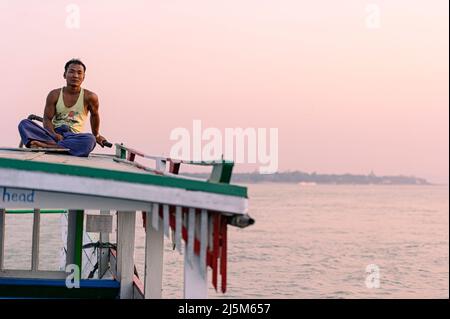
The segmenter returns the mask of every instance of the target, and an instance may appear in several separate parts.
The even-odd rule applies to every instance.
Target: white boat
[[[148,155],[116,143],[116,153],[109,155],[93,154],[86,158],[73,157],[60,151],[40,149],[0,148],[0,297],[73,298],[161,298],[162,284],[164,238],[172,240],[179,251],[184,253],[184,298],[207,298],[207,269],[212,271],[212,285],[225,293],[227,281],[227,226],[245,227],[255,222],[248,215],[247,188],[230,184],[233,163],[228,161],[192,162]],[[32,258],[30,269],[4,269],[5,214],[14,213],[17,209],[26,210],[34,215],[33,230]],[[40,215],[58,209],[67,212],[67,249],[65,259],[66,268],[59,271],[44,271],[39,269],[39,246],[46,243],[39,243]],[[96,249],[98,256],[90,264],[89,275],[94,270],[95,276],[81,276],[78,289],[68,288],[68,279],[72,275],[73,283],[87,265],[82,265],[84,222],[91,232],[99,232],[100,239],[84,249]],[[137,274],[133,258],[135,227],[135,214],[140,211],[145,218],[145,274]],[[207,181],[179,175],[180,165],[199,165],[211,167],[212,171]],[[117,218],[117,242],[110,244],[108,234],[113,218]],[[154,167],[144,166],[138,159],[153,160]],[[66,272],[69,266],[74,266],[79,272]],[[103,214],[91,215],[88,210],[99,210]]]

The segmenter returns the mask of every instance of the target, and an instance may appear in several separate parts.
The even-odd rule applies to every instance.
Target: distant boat
[[[298,185],[301,186],[315,186],[318,184],[315,182],[299,182]]]

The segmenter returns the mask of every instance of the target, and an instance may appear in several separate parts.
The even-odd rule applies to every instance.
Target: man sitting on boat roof
[[[65,87],[52,90],[47,97],[44,113],[43,124],[44,128],[32,121],[27,119],[21,121],[19,125],[19,131],[23,143],[26,147],[33,148],[51,148],[68,149],[70,154],[76,156],[88,156],[98,142],[103,148],[103,142],[107,140],[99,134],[100,119],[99,110],[99,102],[96,94],[86,89],[81,88],[85,75],[86,67],[83,62],[77,59],[72,59],[65,64],[64,76],[67,84]],[[89,112],[91,113],[90,118],[92,133],[82,133],[85,121]]]

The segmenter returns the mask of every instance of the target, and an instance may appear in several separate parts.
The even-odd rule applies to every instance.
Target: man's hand
[[[61,141],[65,138],[60,134],[59,134],[55,133],[55,138],[57,142]]]
[[[103,142],[107,140],[103,137],[104,136],[98,135],[96,137],[96,142],[102,147],[104,147]]]

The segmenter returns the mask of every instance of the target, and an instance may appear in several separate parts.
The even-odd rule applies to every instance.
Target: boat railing
[[[148,155],[142,152],[126,146],[125,145],[116,143],[116,155],[113,160],[117,162],[122,162],[153,173],[170,176],[175,175],[182,178],[182,175],[179,175],[181,164],[186,165],[208,167],[212,167],[212,170],[207,180],[208,182],[219,183],[230,183],[234,164],[234,162],[222,159],[218,160],[204,161],[194,161],[175,159],[167,157]],[[136,161],[136,157],[140,157],[144,159],[149,159],[155,161],[155,168],[152,168],[139,163]],[[187,178],[194,179],[191,177],[185,177]]]

